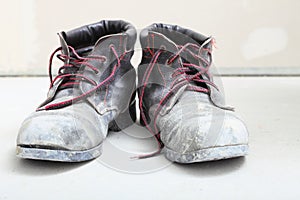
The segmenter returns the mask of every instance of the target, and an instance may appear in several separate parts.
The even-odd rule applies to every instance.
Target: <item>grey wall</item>
[[[217,0],[171,1],[155,0],[147,1],[119,0],[109,1],[89,0],[81,1],[67,0],[63,1],[59,0],[10,0],[1,5],[0,20],[1,31],[0,44],[0,75],[11,74],[46,74],[49,54],[59,45],[56,33],[62,30],[67,30],[103,19],[122,19],[132,22],[139,29],[154,22],[172,23],[191,28],[204,34],[215,36],[217,43],[217,49],[215,49],[215,65],[224,71],[229,70],[247,70],[253,67],[271,71],[282,68],[292,71],[299,71],[300,63],[300,31],[299,27],[300,23],[300,1],[296,0]],[[135,57],[134,63],[138,63],[139,55]]]

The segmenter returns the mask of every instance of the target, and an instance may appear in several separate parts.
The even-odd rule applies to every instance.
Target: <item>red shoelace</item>
[[[67,47],[72,51],[72,56],[66,55],[62,53],[57,55],[57,58],[64,62],[65,64],[59,68],[57,76],[53,80],[52,71],[52,65],[53,59],[57,52],[62,51],[62,47],[57,48],[50,56],[49,67],[50,89],[53,87],[56,82],[60,79],[66,80],[64,84],[59,85],[59,88],[68,87],[72,87],[79,84],[80,81],[84,81],[90,83],[95,87],[84,93],[76,97],[61,102],[49,104],[45,106],[46,105],[41,105],[36,111],[46,110],[50,110],[62,108],[68,106],[77,102],[85,99],[93,94],[101,87],[108,84],[110,80],[114,77],[116,70],[120,67],[120,63],[124,55],[122,55],[119,57],[113,45],[111,45],[110,48],[115,56],[117,61],[112,70],[112,71],[108,77],[98,84],[93,80],[87,77],[80,73],[79,74],[79,69],[83,66],[93,70],[96,74],[99,73],[99,70],[88,62],[88,61],[92,60],[96,60],[100,62],[106,62],[106,56],[91,55],[84,57],[79,56],[74,48],[70,46]]]
[[[155,138],[158,144],[158,150],[152,153],[144,155],[137,156],[136,158],[146,158],[154,156],[160,153],[164,145],[161,140],[159,131],[157,127],[157,120],[159,113],[164,105],[170,98],[174,94],[182,87],[186,85],[191,82],[198,83],[204,83],[210,85],[218,90],[217,86],[211,81],[211,74],[209,73],[209,69],[211,65],[211,59],[207,60],[190,50],[189,48],[193,48],[198,51],[207,51],[208,54],[211,54],[211,50],[204,48],[192,43],[188,43],[183,46],[178,45],[178,52],[169,58],[167,62],[168,65],[172,64],[176,59],[181,56],[182,52],[186,51],[195,58],[202,61],[203,65],[198,65],[190,63],[182,63],[182,66],[174,70],[172,77],[174,80],[171,85],[170,90],[160,101],[159,104],[154,113],[154,119],[153,123],[154,129],[150,127],[147,122],[145,114],[143,109],[142,100],[144,96],[145,89],[147,85],[150,75],[154,68],[157,62],[159,57],[165,50],[160,49],[153,53],[150,48],[146,49],[148,50],[152,56],[150,63],[144,75],[142,82],[143,84],[141,92],[139,105],[140,109],[141,117],[146,127],[149,131]],[[188,85],[186,90],[191,91],[200,92],[208,94],[210,93],[209,89],[195,84],[197,85]],[[203,79],[202,75],[206,75],[208,78],[207,80]]]

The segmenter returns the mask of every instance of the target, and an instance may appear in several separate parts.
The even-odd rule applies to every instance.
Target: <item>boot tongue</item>
[[[68,88],[60,90],[58,90],[58,88],[63,80],[61,79],[62,80],[58,82],[49,90],[48,95],[48,99],[52,99],[54,100],[50,103],[55,103],[61,101],[62,101],[75,95],[77,95],[79,94],[78,89],[71,87],[73,88]],[[65,39],[65,32],[61,32],[59,33],[58,34],[59,40],[62,50],[61,49],[62,53],[63,54],[67,56],[66,61],[65,59],[65,64],[69,64],[69,59],[68,57],[71,57],[68,45]]]
[[[176,54],[179,50],[179,49],[176,43],[175,43],[169,38],[164,34],[157,32],[153,31],[149,31],[147,36],[141,35],[141,41],[143,48],[149,48],[153,50],[154,50],[154,54],[157,50],[165,50],[161,57],[160,55],[157,62],[158,63],[160,64],[160,68],[164,73],[165,77],[172,77],[172,75],[175,69],[182,67],[182,63],[180,58],[178,61],[180,62],[175,61],[170,65],[167,64],[168,61],[170,57]],[[174,91],[173,94],[166,103],[165,103],[160,112],[160,114],[164,115],[165,114],[170,110],[183,93],[187,85],[183,85],[179,90]],[[150,114],[155,112],[156,106],[154,106],[150,108]],[[164,94],[166,94],[173,89],[169,88],[165,88]],[[185,83],[188,84],[188,82]]]
[[[68,56],[69,57],[70,57],[70,53],[67,42],[66,41],[64,38],[65,33],[63,32],[59,33],[58,34],[60,43],[62,50],[62,52],[63,54]],[[67,64],[69,61],[69,59],[67,59],[66,62]]]
[[[196,41],[187,35],[174,31],[169,35],[170,37],[166,34],[161,33],[153,31],[149,31],[147,37],[142,39],[142,45],[156,50],[161,49],[165,49],[168,53],[169,51],[170,57],[175,54],[180,50],[180,48],[189,43],[193,44],[193,46],[190,46],[186,48],[187,50],[181,52],[179,58],[180,56],[179,62],[176,62],[172,63],[172,68],[176,68],[181,67],[182,62],[196,64],[194,65],[199,65],[199,60],[190,53],[191,52],[196,55],[204,53],[199,51],[200,44]],[[198,46],[198,48],[195,47]]]
[[[105,57],[105,62],[99,62],[99,60],[93,59],[87,61],[88,64],[98,69],[98,73],[93,72],[92,70],[87,67],[83,70],[83,75],[94,81],[98,84],[97,88],[101,84],[103,80],[107,79],[112,73],[112,71],[116,66],[120,59],[127,59],[129,54],[133,52],[133,46],[128,44],[130,38],[128,34],[124,33],[120,33],[116,34],[106,35],[98,39],[89,55]],[[98,113],[103,114],[109,109],[116,109],[111,103],[111,96],[106,96],[105,91],[111,91],[107,89],[109,85],[103,85],[99,90],[98,95],[94,96],[87,97],[87,101],[96,109]],[[96,87],[86,82],[80,82],[79,87],[82,93],[86,93]],[[119,80],[124,81],[126,75]],[[127,105],[124,106],[120,104],[119,107],[126,107]],[[126,55],[124,54],[126,51]]]
[[[145,37],[144,33],[141,33],[141,39],[142,47],[144,48],[148,48],[152,49],[152,51],[156,52],[159,50],[164,50],[163,56],[159,56],[158,60],[157,62],[163,65],[164,64],[166,64],[168,60],[172,55],[176,54],[179,50],[176,44],[169,38],[163,34],[155,31],[148,31],[147,35]],[[171,66],[173,71],[174,67],[175,69],[181,67],[180,63],[177,62],[172,65]],[[171,65],[165,65],[165,67],[171,67],[169,66]]]
[[[98,73],[96,75],[95,72],[88,68],[84,68],[83,75],[84,75],[92,79],[98,83],[102,80],[98,77],[101,76],[105,77],[107,72],[108,74],[112,69],[112,63],[116,62],[124,53],[125,52],[131,51],[134,49],[127,49],[127,45],[128,35],[123,33],[118,33],[120,34],[116,34],[106,35],[98,39],[95,44],[94,44],[92,49],[87,55],[99,56],[107,58],[105,62],[99,62],[99,60],[93,59],[87,61],[88,64],[98,69]],[[84,89],[84,91],[91,89],[92,85],[88,84],[89,86],[90,87]],[[83,83],[83,85],[87,85],[85,84]],[[116,53],[117,55],[113,54]]]
[[[177,45],[171,40],[163,34],[162,34],[158,32],[153,31],[149,31],[148,37],[147,39],[148,45],[149,47],[155,49],[153,50],[163,49],[173,54],[175,54],[178,50]]]
[[[190,36],[188,34],[184,34],[180,32],[167,29],[157,29],[162,33],[149,31],[149,35],[155,38],[154,40],[155,42],[156,48],[160,46],[157,45],[160,45],[165,46],[167,51],[174,55],[175,54],[185,45],[189,43],[192,44],[196,45],[200,47],[200,44]],[[194,64],[198,65],[198,61],[197,58],[193,57],[189,52],[192,52],[197,55],[198,53],[199,47],[198,49],[194,47],[190,46],[188,49],[190,51],[183,51],[180,54],[180,61]]]
[[[91,54],[95,55],[99,55],[109,57],[109,55],[112,55],[111,50],[110,48],[113,47],[117,54],[120,56],[126,51],[130,51],[133,49],[127,49],[127,45],[128,35],[124,33],[118,33],[120,34],[115,34],[107,35],[103,36],[97,40],[91,53]]]

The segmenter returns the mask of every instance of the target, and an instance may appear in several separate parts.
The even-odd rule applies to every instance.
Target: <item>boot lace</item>
[[[117,69],[120,67],[121,57],[119,57],[113,45],[110,46],[110,47],[117,61],[112,70],[109,76],[102,81],[103,82],[98,83],[82,74],[79,69],[84,66],[90,69],[95,73],[99,73],[99,70],[88,62],[88,61],[92,60],[96,60],[100,62],[105,62],[107,57],[103,56],[95,55],[90,55],[86,57],[82,57],[78,55],[78,54],[74,48],[70,46],[67,47],[71,52],[71,56],[62,53],[58,55],[57,52],[62,51],[62,47],[57,48],[50,56],[49,67],[50,89],[54,87],[55,83],[59,80],[62,80],[57,90],[61,90],[66,88],[75,87],[82,81],[86,82],[94,86],[93,88],[86,92],[76,97],[63,101],[56,103],[48,104],[48,102],[44,103],[37,108],[37,111],[46,110],[50,110],[62,108],[83,100],[92,95],[101,87],[108,84],[114,76]],[[56,54],[58,59],[64,62],[64,65],[60,67],[58,71],[58,75],[53,79],[52,70],[52,64],[54,57]]]
[[[200,92],[208,94],[211,92],[204,84],[210,85],[218,90],[218,87],[211,81],[211,74],[209,73],[209,69],[212,63],[211,59],[207,60],[201,56],[195,53],[189,48],[194,48],[194,50],[199,51],[207,51],[208,54],[211,54],[211,50],[202,47],[193,43],[188,43],[183,46],[177,45],[179,50],[168,59],[167,64],[169,65],[173,63],[184,51],[188,53],[198,60],[200,60],[203,65],[199,64],[199,65],[187,62],[182,63],[181,67],[175,69],[172,75],[173,81],[170,88],[169,92],[161,99],[154,113],[153,129],[147,122],[146,117],[143,109],[142,100],[144,96],[145,89],[149,79],[151,73],[154,67],[157,62],[159,57],[165,50],[160,49],[154,53],[149,49],[147,49],[153,56],[147,69],[144,76],[142,83],[143,83],[141,92],[139,105],[141,114],[141,118],[149,131],[155,138],[158,144],[158,148],[155,152],[143,155],[136,156],[138,159],[151,157],[156,155],[160,153],[164,146],[164,145],[160,138],[160,133],[157,127],[157,121],[158,115],[162,108],[169,99],[183,86],[187,85],[186,90],[191,91]],[[207,76],[209,79],[203,79],[203,76]],[[195,84],[186,84],[192,82]]]

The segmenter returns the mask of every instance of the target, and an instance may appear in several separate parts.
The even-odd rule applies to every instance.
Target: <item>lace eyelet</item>
[[[171,65],[170,60],[170,58],[167,59],[165,64],[169,66]]]
[[[166,50],[166,46],[165,45],[161,45],[160,48],[162,50]]]
[[[94,70],[94,72],[97,76],[100,72],[99,70]]]

